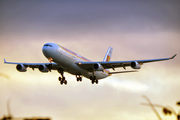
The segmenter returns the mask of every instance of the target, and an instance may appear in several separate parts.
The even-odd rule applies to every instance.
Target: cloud
[[[10,76],[4,73],[0,72],[0,77],[5,77],[3,78],[9,79],[10,77]]]

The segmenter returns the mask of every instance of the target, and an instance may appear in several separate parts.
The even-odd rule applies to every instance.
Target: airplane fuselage
[[[85,77],[90,79],[91,76],[96,76],[97,79],[102,79],[108,77],[109,75],[107,70],[103,71],[98,71],[90,72],[81,68],[76,64],[74,63],[81,62],[91,62],[91,61],[78,54],[75,53],[61,46],[54,43],[48,43],[44,45],[42,49],[44,55],[47,59],[51,60],[56,63],[62,66],[63,69],[69,73],[75,75],[83,75]]]

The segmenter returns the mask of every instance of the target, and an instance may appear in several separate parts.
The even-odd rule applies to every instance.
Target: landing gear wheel
[[[80,77],[77,77],[77,81],[78,83],[80,79],[78,78]]]
[[[94,81],[97,83],[95,84],[98,84],[98,80]]]
[[[90,78],[93,85],[95,83],[98,84],[98,80],[96,80],[96,76],[90,76]]]
[[[60,76],[58,80],[61,81],[62,79]]]
[[[65,86],[67,84],[67,80],[62,81],[64,80],[60,81],[61,86],[64,82]]]
[[[62,85],[64,81],[60,81],[61,86]]]
[[[67,80],[65,80],[64,82],[65,86],[67,84]]]
[[[93,85],[95,81],[94,80],[90,81],[92,82]]]
[[[82,81],[82,77],[80,75],[76,75],[77,82],[81,81],[80,82]]]
[[[80,82],[82,81],[82,77],[79,78]]]

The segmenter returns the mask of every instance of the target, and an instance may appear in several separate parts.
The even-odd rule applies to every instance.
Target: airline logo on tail
[[[110,60],[110,56],[108,55],[107,54],[106,62],[109,62]]]
[[[105,56],[103,60],[105,62],[109,62],[111,60],[112,52],[113,48],[112,47],[108,47],[110,48],[108,49]]]

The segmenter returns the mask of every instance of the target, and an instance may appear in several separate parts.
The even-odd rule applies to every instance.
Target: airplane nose
[[[48,58],[49,56],[48,47],[44,46],[43,45],[42,51],[45,57]]]

